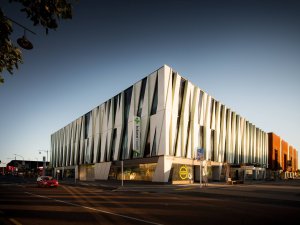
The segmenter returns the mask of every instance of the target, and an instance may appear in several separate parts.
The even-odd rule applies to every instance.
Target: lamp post
[[[19,23],[12,19],[5,16],[4,17],[4,18],[15,24],[24,29],[24,34],[22,38],[18,38],[17,41],[17,42],[22,48],[27,50],[31,50],[33,47],[32,43],[27,39],[26,35],[26,31],[28,31],[35,35],[36,35],[36,33]]]
[[[39,154],[41,154],[41,152],[46,152],[47,154],[46,162],[47,160],[48,162],[48,152],[50,151],[46,150],[39,150]]]
[[[15,159],[16,161],[16,156],[22,157],[22,158],[24,162],[24,157],[20,155],[16,154],[13,155],[15,155]]]
[[[48,152],[50,151],[46,150],[38,150],[40,155],[41,153],[42,152],[46,152],[47,154],[47,156],[46,161],[44,155],[43,158],[43,175],[46,175],[46,170],[48,159]]]
[[[38,159],[39,158],[35,157],[36,161],[36,166],[35,171],[38,176]]]
[[[202,169],[204,157],[204,150],[205,152],[204,148],[197,148],[197,154],[196,159],[200,161],[199,164],[199,178],[200,188],[202,188],[202,173],[203,175]]]

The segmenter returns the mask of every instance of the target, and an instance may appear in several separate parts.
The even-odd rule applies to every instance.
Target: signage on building
[[[187,179],[191,180],[192,178],[191,168],[190,168],[185,165],[181,166],[180,165],[179,172],[179,176],[182,180],[186,180]]]
[[[140,148],[141,130],[140,132],[141,126],[141,121],[140,117],[136,116],[134,116],[134,120],[133,135],[134,135],[133,148],[134,152],[139,155],[140,153]]]
[[[185,166],[181,166],[179,171],[179,175],[182,180],[183,178],[183,180],[188,178],[188,170],[186,166],[184,165]]]

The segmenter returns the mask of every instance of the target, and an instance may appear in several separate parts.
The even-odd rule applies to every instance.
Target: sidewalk
[[[181,184],[161,183],[157,183],[142,181],[127,181],[127,180],[123,182],[123,187],[120,180],[107,180],[85,181],[76,181],[76,184],[74,179],[70,179],[68,180],[59,180],[60,184],[65,185],[69,185],[81,187],[94,187],[112,191],[145,191],[143,190],[160,191],[175,190],[179,188],[194,189],[200,187],[199,183],[187,184]],[[210,182],[206,185],[202,184],[202,188],[209,189],[223,188],[240,187],[252,185],[269,185],[282,186],[286,185],[291,186],[300,186],[300,179],[295,179],[293,180],[278,180],[274,181],[256,180],[247,180],[242,184],[237,184],[231,185],[224,182]]]
[[[169,183],[156,183],[144,181],[124,181],[122,187],[122,182],[119,180],[105,180],[85,181],[80,181],[76,180],[76,184],[74,179],[70,180],[71,179],[67,180],[60,180],[59,183],[63,185],[81,186],[84,187],[97,187],[108,190],[114,190],[122,188],[122,189],[143,188],[163,188],[167,187],[176,186]]]

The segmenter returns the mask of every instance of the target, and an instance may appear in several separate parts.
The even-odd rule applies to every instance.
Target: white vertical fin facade
[[[258,128],[247,120],[211,96],[167,66],[163,66],[146,77],[69,124],[51,135],[51,162],[54,167],[69,166],[115,161],[162,156],[172,156],[191,159],[195,159],[195,153],[198,148],[203,148],[205,152],[205,159],[221,163],[227,162],[232,164],[253,163],[267,164],[268,150],[268,138],[267,133]],[[140,121],[139,136],[140,140],[139,151],[135,151],[134,141],[136,137],[133,120],[138,117]]]

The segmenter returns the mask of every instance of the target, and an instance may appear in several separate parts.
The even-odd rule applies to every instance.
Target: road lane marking
[[[185,188],[180,188],[174,190],[188,190],[195,189],[195,187],[183,187]]]
[[[12,218],[9,218],[10,221],[16,225],[23,225],[21,223],[16,220]]]
[[[10,221],[16,225],[23,225],[21,223],[16,220],[12,218],[8,218]],[[5,215],[5,213],[4,212],[0,210],[0,215],[6,216]],[[2,223],[1,222],[1,224],[2,224]]]
[[[158,223],[141,219],[129,216],[124,215],[111,212],[94,208],[69,202],[52,198],[46,197],[48,196],[39,195],[32,193],[28,192],[24,192],[24,193],[38,197],[47,199],[66,204],[78,207],[80,207],[94,211],[95,211],[120,217],[137,221],[149,224],[160,225],[164,225],[159,223]],[[18,225],[22,225],[20,224],[15,224]]]

